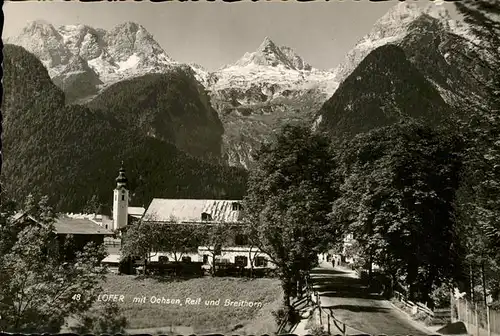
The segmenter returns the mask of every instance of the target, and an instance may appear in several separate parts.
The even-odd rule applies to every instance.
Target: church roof
[[[145,219],[157,222],[174,222],[178,223],[187,222],[193,223],[218,222],[237,223],[241,221],[241,210],[233,210],[233,203],[241,204],[241,200],[217,200],[195,199],[164,199],[156,198],[153,199],[144,216]],[[202,213],[210,215],[209,220],[202,221]]]
[[[146,210],[144,207],[128,207],[128,213],[130,216],[137,217],[142,217]]]

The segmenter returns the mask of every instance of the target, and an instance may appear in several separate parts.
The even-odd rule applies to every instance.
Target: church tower
[[[123,161],[118,176],[116,179],[116,186],[114,190],[113,211],[113,229],[115,230],[120,229],[127,226],[128,222],[128,212],[129,192],[127,188],[127,179],[125,175],[125,170],[123,167]]]

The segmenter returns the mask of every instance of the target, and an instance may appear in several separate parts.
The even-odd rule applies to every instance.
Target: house
[[[255,247],[249,246],[247,237],[239,230],[244,225],[242,215],[242,207],[241,200],[218,200],[196,199],[168,199],[154,198],[143,216],[143,220],[150,222],[159,223],[163,225],[194,225],[207,226],[224,224],[235,229],[230,231],[225,242],[220,250],[216,255],[216,262],[237,264],[246,268],[250,268],[253,259],[254,268],[272,268],[275,266],[270,263],[269,258]],[[197,250],[184,256],[185,260],[201,262],[207,265],[211,265],[212,261],[212,256],[215,251],[212,246],[199,246]],[[173,260],[173,255],[169,253],[159,252],[151,260],[155,261],[162,257],[166,257],[170,260]]]
[[[73,244],[71,251],[66,251],[66,259],[72,259],[77,251],[81,251],[87,243],[92,242],[103,245],[105,237],[114,235],[111,231],[103,228],[90,219],[84,218],[75,218],[68,215],[59,215],[53,224],[55,233],[61,246],[66,242],[69,236],[72,236]],[[14,221],[21,225],[45,225],[26,213],[19,213],[14,216]]]
[[[195,225],[206,226],[224,224],[234,228],[233,232],[228,235],[226,242],[216,255],[216,262],[227,263],[235,263],[246,268],[250,268],[252,260],[254,268],[274,268],[268,257],[256,248],[248,245],[248,240],[238,229],[244,225],[242,215],[242,200],[176,199],[169,199],[155,198],[146,209],[138,207],[129,207],[129,192],[127,188],[127,180],[123,166],[116,179],[116,186],[114,190],[112,226],[113,230],[119,230],[131,225],[131,220],[139,220],[157,223],[164,225]],[[211,257],[214,250],[212,246],[198,246],[197,250],[182,256],[184,261],[202,262],[207,266],[211,265],[213,259]],[[150,261],[159,261],[160,257],[164,260],[176,260],[171,252],[158,251],[150,257]],[[104,260],[107,264],[119,261],[119,252],[115,251]]]

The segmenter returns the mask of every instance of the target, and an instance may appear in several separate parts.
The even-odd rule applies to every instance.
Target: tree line
[[[286,126],[273,143],[265,146],[258,152],[255,169],[250,172],[247,196],[244,203],[245,219],[251,233],[250,238],[278,267],[284,291],[284,305],[290,309],[290,297],[298,295],[308,274],[317,264],[317,255],[333,245],[341,245],[346,234],[353,234],[357,242],[356,254],[360,264],[370,275],[374,264],[379,265],[383,274],[390,280],[390,286],[403,288],[408,298],[434,306],[436,300],[435,293],[443,286],[469,289],[469,267],[482,267],[486,279],[484,292],[490,291],[497,301],[499,297],[498,274],[499,256],[496,236],[498,229],[480,212],[470,211],[471,206],[481,207],[479,200],[465,194],[471,182],[468,172],[473,163],[469,158],[470,132],[461,133],[446,129],[436,129],[410,120],[358,135],[354,139],[338,143],[330,143],[328,137],[301,126]],[[498,195],[489,194],[489,200],[498,199]]]
[[[450,293],[441,289],[456,286],[485,302],[489,294],[497,303],[500,299],[500,160],[500,76],[495,76],[487,84],[490,99],[481,106],[469,107],[468,116],[456,125],[448,125],[444,128],[434,128],[409,120],[361,134],[350,140],[329,142],[328,137],[299,126],[286,126],[272,144],[266,145],[256,154],[257,166],[250,173],[247,194],[244,205],[249,226],[253,227],[252,237],[257,245],[268,254],[279,268],[284,291],[284,305],[290,308],[290,298],[300,289],[298,285],[315,265],[316,254],[332,243],[339,243],[344,234],[353,233],[358,243],[356,253],[370,273],[373,264],[378,264],[391,281],[405,290],[407,297],[434,305],[440,300],[435,293]],[[491,69],[500,69],[500,5],[493,0],[456,2],[457,8],[463,15],[480,41],[473,47],[485,54]]]

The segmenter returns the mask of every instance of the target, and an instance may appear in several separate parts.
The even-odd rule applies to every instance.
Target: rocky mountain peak
[[[442,5],[431,3],[422,9],[422,13],[438,19],[445,20],[450,20],[452,19],[450,14],[446,7]]]
[[[387,23],[392,24],[395,22],[407,22],[411,21],[420,15],[421,11],[417,5],[413,3],[401,2],[389,9],[387,13],[378,20],[377,19],[376,25],[386,24]]]
[[[377,21],[369,33],[359,40],[355,47],[348,53],[344,62],[339,65],[337,72],[337,81],[342,82],[362,60],[367,55],[373,50],[385,44],[397,44],[405,37],[412,34],[420,34],[423,32],[436,32],[448,31],[452,33],[463,35],[464,33],[461,25],[451,18],[451,17],[445,6],[433,3],[422,8],[415,3],[401,2],[389,9],[389,11]]]
[[[101,29],[97,29],[83,24],[78,24],[76,25],[66,25],[58,27],[58,31],[63,37],[65,46],[74,54],[79,56],[86,60],[90,60],[98,57],[105,53],[104,39],[105,31]]]
[[[207,72],[209,71],[204,67],[201,65],[197,63],[189,63],[189,64],[193,69],[202,71]]]
[[[279,67],[280,66],[290,70],[310,70],[311,66],[304,62],[301,57],[290,48],[285,46],[278,46],[270,37],[266,37],[255,52],[247,53],[239,60],[234,65],[236,66],[245,67],[251,64],[261,66]]]
[[[122,23],[115,26],[110,32],[110,34],[114,35],[119,34],[123,34],[134,35],[140,32],[145,35],[150,35],[148,31],[141,25],[137,23],[129,21]]]
[[[460,25],[454,20],[452,18],[446,7],[438,3],[431,3],[427,6],[421,7],[413,3],[402,2],[392,7],[383,17],[382,17],[376,22],[372,31],[372,35],[378,33],[379,34],[386,35],[405,30],[410,23],[423,17],[432,18],[436,20],[443,28],[453,30]]]
[[[126,22],[118,25],[109,31],[80,24],[64,25],[56,28],[48,22],[41,20],[28,23],[20,35],[9,39],[9,43],[21,46],[38,57],[43,62],[55,84],[64,89],[68,97],[79,99],[95,93],[100,90],[101,83],[105,86],[125,78],[140,76],[147,73],[164,72],[179,63],[172,60],[144,27],[134,22]]]
[[[41,35],[39,36],[44,37],[55,36],[60,37],[57,31],[53,25],[48,22],[44,20],[38,19],[40,20],[35,20],[28,23],[23,29],[21,35],[27,34],[36,35]]]
[[[21,46],[36,55],[48,68],[60,66],[62,64],[66,63],[71,59],[72,55],[64,46],[64,40],[62,36],[53,25],[43,20],[36,20],[30,22],[24,27],[19,36],[6,39],[5,42]]]
[[[132,55],[136,54],[149,55],[147,56],[165,54],[164,50],[161,47],[155,40],[151,34],[142,26],[133,22],[125,22],[114,27],[110,32],[106,34],[106,40],[108,47],[108,51],[113,58],[117,61],[127,61]],[[167,61],[173,61],[167,57]]]
[[[257,52],[263,53],[265,54],[278,53],[279,51],[279,47],[272,41],[270,37],[266,36],[260,46],[258,47]]]

